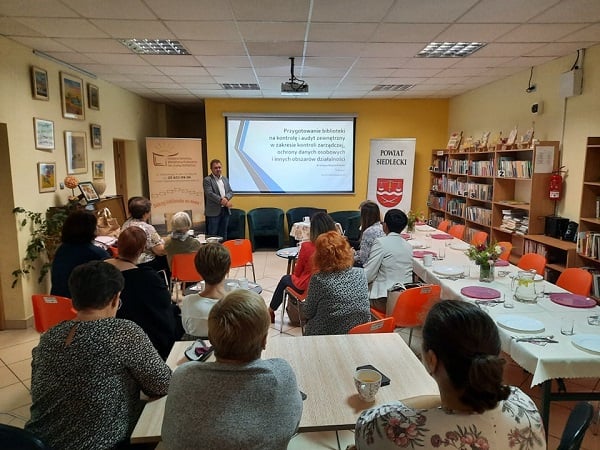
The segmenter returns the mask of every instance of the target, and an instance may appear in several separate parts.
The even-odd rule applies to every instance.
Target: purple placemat
[[[445,240],[449,239],[453,239],[453,236],[448,234],[432,234],[431,237],[432,239]]]
[[[500,298],[501,294],[498,290],[490,288],[479,286],[468,286],[461,289],[461,293],[466,296],[471,298],[484,299],[489,299],[489,300],[493,299]]]
[[[413,257],[420,258],[427,254],[430,254],[434,256],[438,256],[437,255],[435,252],[426,250],[414,250],[413,253]]]
[[[509,266],[509,262],[504,260],[497,260],[494,262],[494,266],[502,267]]]
[[[400,235],[403,239],[407,240],[411,238],[410,234],[406,233],[401,233]]]
[[[550,300],[555,303],[565,306],[576,308],[592,308],[596,306],[596,301],[591,298],[581,295],[574,294],[570,293],[551,293],[550,296]]]

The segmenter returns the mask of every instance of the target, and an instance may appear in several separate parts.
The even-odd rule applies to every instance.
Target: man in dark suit
[[[203,179],[203,184],[205,204],[206,228],[207,226],[206,234],[209,236],[218,236],[222,237],[224,241],[227,240],[227,229],[229,218],[231,214],[230,209],[232,206],[231,199],[234,195],[227,178],[221,175],[222,171],[222,165],[221,161],[217,159],[213,159],[210,163],[211,174]]]

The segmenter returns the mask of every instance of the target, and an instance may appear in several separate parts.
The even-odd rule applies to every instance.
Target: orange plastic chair
[[[195,267],[194,260],[197,253],[182,253],[173,255],[171,263],[171,290],[173,290],[176,282],[182,282],[182,289],[185,288],[185,283],[197,283],[203,279],[201,275],[197,271]],[[178,301],[179,291],[176,292],[177,296],[176,300]]]
[[[499,256],[499,260],[500,259],[507,261],[508,261],[513,247],[512,243],[507,241],[502,241],[497,243],[497,245],[501,247],[503,251]]]
[[[488,233],[484,231],[478,231],[473,234],[471,241],[471,245],[478,246],[486,243],[488,238]]]
[[[253,279],[256,283],[255,271],[253,261],[252,245],[249,239],[236,239],[234,240],[229,240],[224,242],[223,245],[229,250],[231,258],[231,268],[244,267],[244,275],[246,278],[246,271],[248,266],[252,267]]]
[[[386,318],[369,322],[362,324],[356,326],[349,330],[349,334],[360,334],[383,333],[390,333],[394,331],[395,327],[394,317],[386,317]]]
[[[393,311],[392,316],[394,319],[396,327],[410,328],[409,340],[408,345],[410,346],[412,338],[413,329],[422,325],[429,310],[434,303],[440,300],[441,290],[441,286],[431,284],[408,289],[400,293]],[[371,307],[371,314],[377,319],[383,319],[387,317],[386,314]]]
[[[587,296],[590,294],[593,278],[592,273],[580,268],[567,268],[561,273],[556,282],[556,285],[575,294]]]
[[[540,254],[534,253],[525,253],[520,259],[517,265],[520,269],[527,270],[535,270],[538,275],[544,276],[545,274],[546,258]]]
[[[280,329],[280,333],[282,332],[284,315],[286,310],[286,304],[288,300],[288,296],[294,298],[296,301],[298,317],[300,322],[302,333],[304,336],[304,326],[305,324],[302,318],[301,304],[306,300],[308,288],[304,293],[300,293],[288,286],[286,287],[282,305],[281,314]]]
[[[450,221],[448,220],[442,220],[437,227],[437,229],[443,232],[447,232],[450,226]]]
[[[455,225],[451,227],[450,227],[447,233],[458,239],[462,239],[465,231],[465,225]]]
[[[55,325],[63,321],[74,319],[77,313],[73,308],[72,300],[66,297],[41,294],[32,294],[32,300],[34,319],[34,325],[36,330],[41,333],[46,331]]]

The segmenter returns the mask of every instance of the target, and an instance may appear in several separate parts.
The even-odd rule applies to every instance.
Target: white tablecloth
[[[290,236],[299,241],[305,241],[310,239],[310,222],[297,222],[292,225],[290,232]],[[336,227],[338,231],[342,234],[344,234],[344,230],[342,228],[340,223],[336,223]]]

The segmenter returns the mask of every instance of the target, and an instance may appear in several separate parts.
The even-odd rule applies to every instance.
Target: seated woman
[[[324,212],[316,212],[311,219],[310,228],[310,240],[302,242],[297,257],[297,261],[294,268],[294,272],[290,275],[284,275],[281,279],[274,292],[270,303],[269,312],[272,324],[275,320],[275,312],[282,303],[286,287],[290,287],[299,293],[303,293],[306,289],[313,271],[311,260],[315,250],[314,243],[318,236],[326,232],[336,230],[336,226],[331,216]]]
[[[71,213],[65,220],[61,233],[61,239],[62,243],[57,250],[51,268],[51,294],[71,298],[71,294],[68,285],[68,279],[73,269],[77,266],[86,262],[94,260],[103,260],[109,258],[109,253],[105,250],[97,246],[92,243],[96,235],[97,220],[96,216],[86,211],[79,210]]]
[[[192,222],[188,214],[183,211],[181,211],[174,214],[171,219],[171,226],[173,231],[170,234],[165,240],[164,246],[168,261],[169,266],[170,268],[173,255],[183,253],[194,253],[200,248],[201,244],[193,235],[189,234],[192,224]]]
[[[414,408],[399,401],[379,406],[363,412],[357,421],[355,439],[358,450],[373,449],[383,450],[404,447],[506,449],[510,448],[545,449],[546,445],[541,417],[533,401],[517,387],[506,386],[502,382],[504,360],[499,357],[500,341],[497,328],[490,316],[474,305],[463,301],[448,300],[439,302],[432,307],[423,326],[422,360],[425,366],[439,386],[441,406],[428,409]],[[468,441],[474,444],[464,446]]]
[[[122,306],[117,313],[118,318],[127,319],[136,323],[145,331],[162,358],[166,359],[174,343],[183,333],[182,329],[176,327],[179,315],[179,308],[172,303],[170,293],[164,278],[150,267],[137,266],[136,263],[146,244],[146,235],[142,229],[132,226],[122,231],[118,239],[119,256],[106,261],[120,270],[125,280],[124,288],[121,294]]]
[[[211,243],[201,246],[194,259],[195,268],[204,280],[204,290],[198,294],[191,294],[184,297],[181,308],[182,323],[185,331],[184,339],[194,339],[208,336],[208,320],[209,312],[216,303],[225,296],[224,282],[226,276],[230,269],[231,259],[228,249],[219,243]]]
[[[39,345],[32,350],[31,417],[24,427],[53,448],[69,450],[90,449],[111,449],[127,442],[143,408],[140,398],[140,390],[150,397],[166,395],[172,372],[163,361],[142,329],[132,322],[114,318],[120,303],[119,295],[124,285],[123,275],[113,266],[102,261],[93,261],[79,266],[73,270],[69,282],[74,307],[77,311],[76,319],[62,322],[41,335]]]
[[[267,308],[263,299],[252,291],[239,289],[229,293],[211,309],[208,321],[208,336],[214,348],[215,362],[189,362],[178,367],[174,374],[167,399],[162,427],[162,441],[168,449],[244,450],[286,449],[289,441],[296,431],[302,414],[302,401],[293,370],[285,360],[277,358],[264,360],[260,358],[261,352],[265,349],[270,322]]]
[[[359,250],[355,255],[355,265],[361,267],[365,265],[369,257],[372,246],[377,238],[385,236],[381,222],[381,217],[379,207],[375,202],[366,200],[368,201],[361,203],[360,211],[361,219],[361,230],[362,230]]]
[[[353,267],[353,251],[345,238],[336,231],[331,231],[320,235],[316,240],[313,261],[316,272],[311,277],[304,306],[304,312],[307,320],[305,335],[346,334],[352,328],[357,325],[368,322],[370,318],[369,295],[367,281],[363,269]]]

